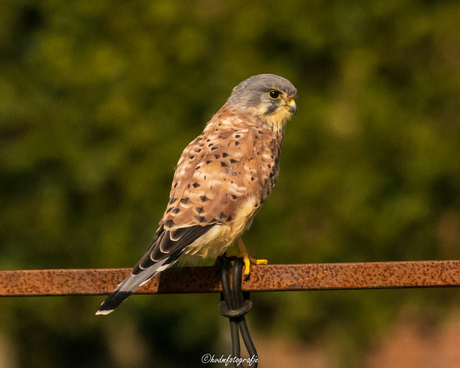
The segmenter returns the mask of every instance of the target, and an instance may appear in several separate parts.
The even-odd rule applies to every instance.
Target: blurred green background
[[[253,74],[272,73],[286,77],[298,88],[298,114],[288,123],[278,185],[244,239],[250,251],[272,263],[294,263],[460,259],[460,2],[454,1],[377,0],[373,1],[170,1],[6,1],[0,4],[0,269],[83,268],[132,267],[144,252],[166,205],[173,171],[183,148],[194,138],[225,101],[234,86]],[[109,317],[93,316],[104,297],[0,298],[0,367],[200,367],[203,353],[229,354],[228,322],[218,314],[218,295],[133,296]],[[363,352],[394,323],[402,311],[430,326],[442,322],[444,316],[460,305],[460,292],[454,289],[263,293],[253,294],[254,307],[247,319],[260,351],[266,341],[319,346],[337,359],[337,367],[361,367]]]

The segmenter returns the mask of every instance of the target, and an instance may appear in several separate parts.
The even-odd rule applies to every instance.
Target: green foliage
[[[345,262],[460,258],[460,44],[458,30],[459,2],[400,1],[340,2],[290,0],[285,2],[163,1],[116,2],[112,1],[26,1],[4,2],[0,14],[0,265],[1,269],[127,267],[134,265],[145,249],[166,204],[173,169],[184,146],[199,133],[236,84],[253,74],[274,73],[289,78],[299,90],[298,114],[288,125],[279,184],[244,239],[250,250],[274,263]],[[96,297],[1,300],[0,330],[13,340],[19,366],[74,367],[135,367],[155,360],[156,366],[199,367],[201,354],[222,349],[220,335],[228,333],[217,312],[217,296],[189,296],[133,297],[116,312],[118,317],[95,318],[93,314],[102,300]],[[430,305],[430,311],[460,300],[454,293],[431,291],[396,291],[291,293],[256,294],[251,323],[274,338],[287,337],[323,342],[354,353],[344,358],[343,366],[357,366],[355,359],[371,335],[389,325],[403,304]]]

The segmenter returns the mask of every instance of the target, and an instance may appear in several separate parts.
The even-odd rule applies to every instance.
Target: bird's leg
[[[231,252],[227,252],[226,256],[228,257],[232,257],[243,258],[243,259],[245,266],[245,276],[248,277],[250,272],[250,265],[252,264],[257,265],[266,264],[269,262],[265,259],[257,259],[249,255],[249,254],[245,246],[241,237],[237,237],[238,250],[236,251]]]

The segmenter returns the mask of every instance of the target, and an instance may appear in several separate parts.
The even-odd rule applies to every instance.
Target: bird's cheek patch
[[[266,115],[269,114],[269,109],[266,105],[262,104],[259,105],[254,107],[251,107],[247,108],[247,111],[254,116],[259,116],[261,117]]]

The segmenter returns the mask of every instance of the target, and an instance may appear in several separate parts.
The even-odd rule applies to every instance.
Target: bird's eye
[[[281,95],[281,93],[279,91],[275,90],[271,90],[270,92],[269,90],[269,94],[268,92],[270,98],[275,99],[279,99]]]

